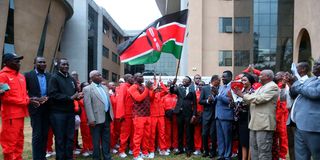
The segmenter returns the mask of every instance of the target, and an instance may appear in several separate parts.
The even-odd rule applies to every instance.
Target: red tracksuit
[[[83,146],[82,152],[92,151],[93,149],[92,139],[89,126],[88,127],[87,116],[85,110],[83,99],[79,100],[81,101],[78,101],[79,106],[81,109],[80,120],[81,120],[80,124],[80,128],[82,140]]]
[[[165,119],[166,137],[167,147],[168,149],[172,147],[173,148],[175,149],[178,148],[178,131],[176,115],[173,115],[171,119],[167,117]],[[163,97],[163,102],[165,110],[170,110],[175,108],[177,100],[177,95],[175,94],[167,94],[167,95]]]
[[[194,144],[195,150],[200,150],[202,146],[202,135],[201,133],[202,125],[201,123],[197,123],[195,126],[194,139]],[[201,94],[200,90],[198,90],[196,91],[197,105],[197,111],[198,113],[202,113],[203,111],[203,106],[199,104],[200,98],[200,92]]]
[[[279,158],[286,159],[286,155],[288,151],[288,141],[287,134],[286,123],[288,116],[288,111],[286,107],[286,101],[280,101],[280,97],[277,102],[276,115],[276,130],[274,134],[273,141],[273,158],[274,160],[276,159],[278,160]],[[282,83],[280,83],[282,82],[278,83],[279,88],[281,89]]]
[[[0,95],[1,107],[1,113],[2,125],[0,135],[2,149],[4,160],[22,160],[23,147],[24,141],[24,132],[23,134],[24,126],[24,117],[28,116],[28,110],[27,106],[29,103],[29,98],[27,94],[25,77],[23,75],[16,71],[5,66],[0,72],[0,83],[8,84],[11,89]]]
[[[134,157],[138,157],[141,149],[143,154],[148,154],[148,152],[150,141],[150,131],[151,127],[150,121],[151,123],[150,116],[150,95],[154,94],[147,88],[142,85],[138,84],[135,84],[130,87],[128,91],[132,98],[134,102],[133,109],[133,122],[134,126],[133,145],[133,153]]]
[[[133,102],[128,90],[131,85],[128,83],[122,83],[117,91],[118,91],[117,96],[117,105],[115,115],[115,121],[120,120],[118,119],[123,118],[120,127],[120,144],[119,153],[121,153],[125,152],[127,145],[129,141],[129,136],[130,138],[130,149],[133,150],[133,127],[132,114],[132,110]]]
[[[120,121],[116,120],[118,121],[112,121],[110,125],[111,140],[110,147],[112,148],[116,147],[115,146],[118,142],[119,137],[120,133]],[[110,100],[112,104],[113,111],[116,111],[117,103],[116,105],[117,101],[117,97],[115,93],[111,93],[110,96]],[[115,112],[114,117],[116,114]]]
[[[155,146],[156,136],[158,133],[158,141],[157,139],[160,149],[162,151],[167,149],[165,135],[165,116],[164,118],[165,113],[164,110],[164,106],[161,102],[162,97],[166,95],[167,94],[166,87],[161,82],[161,88],[162,90],[158,92],[153,92],[153,94],[151,96],[150,116],[151,118],[151,130],[150,143],[150,147],[149,151],[151,152],[155,152]]]

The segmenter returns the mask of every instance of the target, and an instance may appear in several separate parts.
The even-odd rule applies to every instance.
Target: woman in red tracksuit
[[[120,134],[120,126],[121,124],[119,120],[114,120],[116,121],[112,121],[110,125],[111,141],[110,148],[112,149],[112,153],[114,153],[114,154],[118,152],[115,148],[115,147],[118,142]],[[109,88],[110,101],[111,101],[113,109],[113,111],[116,111],[117,107],[117,94],[116,87],[114,82],[110,82],[108,86]],[[116,117],[116,112],[114,112],[114,117]]]

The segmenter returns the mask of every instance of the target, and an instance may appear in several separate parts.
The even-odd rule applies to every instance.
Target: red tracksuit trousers
[[[202,124],[197,124],[195,125],[194,138],[194,146],[195,150],[200,150],[202,146],[202,133],[201,135]]]
[[[118,120],[114,120],[111,124],[110,126],[111,140],[111,149],[115,147],[115,146],[118,142],[120,136],[121,122],[117,119]]]
[[[150,143],[150,147],[149,151],[151,152],[155,152],[155,146],[156,136],[158,133],[158,140],[157,140],[161,151],[162,150],[166,150],[167,148],[165,136],[165,120],[164,116],[153,116],[155,117],[151,117],[151,128]]]
[[[167,146],[166,148],[170,149],[171,147],[175,149],[178,148],[178,131],[176,116],[174,115],[172,119],[172,122],[170,119],[166,118],[165,119],[166,137]]]
[[[273,153],[273,159],[277,159],[278,160],[279,158],[286,159],[286,155],[288,151],[288,141],[286,121],[287,121],[288,113],[287,108],[286,110],[285,106],[281,106],[281,108],[277,108],[276,115],[276,130],[274,134],[273,141],[273,149],[272,147]]]
[[[82,152],[92,151],[93,150],[93,146],[92,139],[89,126],[88,126],[87,122],[81,122],[80,125],[81,134],[83,146]]]
[[[120,144],[119,153],[121,153],[125,152],[130,139],[130,149],[133,150],[133,122],[131,117],[125,117],[121,123],[120,132]]]
[[[50,126],[48,133],[47,148],[47,152],[52,152],[53,150],[52,146],[53,144],[53,132],[51,127]]]
[[[24,128],[24,118],[14,118],[16,119],[12,119],[2,120],[2,126],[0,134],[1,144],[3,150],[3,154],[4,160],[22,160],[23,147],[24,141],[24,132],[23,134]]]
[[[133,139],[133,153],[134,157],[138,157],[141,149],[142,153],[144,154],[148,154],[148,149],[150,148],[149,143],[150,145],[150,135],[151,125],[151,121],[150,117],[136,117],[134,118],[133,119],[134,132]]]

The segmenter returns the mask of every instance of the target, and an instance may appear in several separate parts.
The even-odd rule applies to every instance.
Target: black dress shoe
[[[191,157],[191,152],[187,152],[186,155],[187,157]]]
[[[177,151],[179,152],[175,152],[174,155],[177,155],[185,153],[182,151]]]

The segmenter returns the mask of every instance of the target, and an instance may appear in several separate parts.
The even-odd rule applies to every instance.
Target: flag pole
[[[178,61],[177,70],[176,68],[175,80],[177,77],[180,66],[180,64],[181,56]]]

